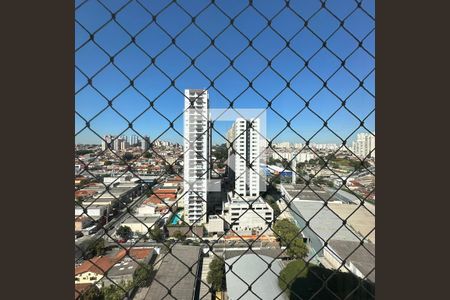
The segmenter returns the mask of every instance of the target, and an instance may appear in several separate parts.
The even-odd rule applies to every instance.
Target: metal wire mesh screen
[[[84,0],[75,2],[75,220],[75,299],[373,299],[375,291],[375,177],[374,114],[375,110],[374,61],[375,13],[373,0],[221,1]]]

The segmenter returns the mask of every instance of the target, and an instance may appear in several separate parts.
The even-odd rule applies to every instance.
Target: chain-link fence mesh
[[[75,240],[75,299],[369,299],[374,298],[375,187],[374,146],[367,148],[367,140],[374,139],[373,129],[375,100],[374,83],[374,1],[353,0],[265,1],[158,1],[132,0],[126,1],[87,0],[75,2],[76,59],[75,106],[76,140],[102,141],[102,149],[94,146],[76,149],[75,222],[85,235]],[[220,117],[214,118],[200,112],[196,117],[207,121],[192,138],[183,131],[183,118],[204,98],[210,105],[241,116],[243,108],[259,108],[268,114],[267,135],[251,124],[238,134],[230,137],[219,126]],[[263,191],[252,198],[234,192],[240,176],[247,176],[245,171],[233,177],[223,175],[224,161],[216,155],[198,150],[206,135],[226,145],[222,150],[244,160],[248,171],[258,175]],[[199,191],[186,175],[186,155],[194,151],[199,167],[193,176],[199,180],[218,178],[222,189],[229,191],[244,207],[234,219],[225,214],[225,200],[219,197],[220,212],[210,209],[213,197]],[[265,149],[249,160],[236,146],[239,139],[251,131],[257,134]],[[266,225],[255,228],[238,222],[244,216],[250,213]],[[324,134],[338,141],[338,146],[322,149],[316,145]],[[179,210],[189,211],[188,195],[195,196],[193,222]],[[277,142],[290,137],[303,145],[286,149]],[[224,229],[212,234],[208,231],[211,214]],[[364,131],[363,141],[350,146],[350,139]],[[200,88],[192,97],[186,97],[185,89]],[[133,237],[126,225],[141,234]],[[264,168],[268,173],[261,171],[260,160],[266,162]],[[257,203],[271,207],[259,210]],[[133,136],[128,142],[124,137],[127,133]],[[278,170],[269,169],[278,162]]]

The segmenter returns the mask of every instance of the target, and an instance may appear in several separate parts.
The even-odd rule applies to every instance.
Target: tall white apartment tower
[[[375,157],[375,136],[369,133],[358,133],[356,139],[353,143],[352,145],[353,151],[356,155],[362,159],[367,157],[370,153],[370,157]]]
[[[260,186],[260,177],[259,173],[260,163],[260,119],[256,118],[248,120],[239,117],[228,132],[227,137],[229,144],[229,158],[230,170],[235,183],[235,192],[244,198],[249,197],[253,198],[259,196]],[[252,168],[248,167],[247,163],[252,163]],[[232,147],[230,147],[230,143],[232,143]]]
[[[184,186],[184,191],[187,191],[184,197],[185,221],[190,224],[194,223],[199,224],[206,223],[207,199],[207,187],[210,171],[210,130],[208,129],[209,119],[209,99],[207,90],[185,89],[184,136],[184,177],[185,181]]]
[[[111,142],[113,137],[110,135],[105,135],[103,140],[102,141],[102,146],[101,144],[102,151],[106,151],[106,149],[108,149],[107,143],[110,143]]]

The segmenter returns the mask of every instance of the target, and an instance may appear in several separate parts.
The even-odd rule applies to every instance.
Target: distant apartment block
[[[101,147],[102,151],[106,151],[104,150],[108,149],[108,144],[112,142],[113,136],[109,135],[105,135],[102,141],[102,145]]]
[[[370,157],[375,157],[375,135],[370,133],[358,133],[355,141],[353,141],[352,148],[353,152],[359,157],[363,159],[363,158]]]
[[[209,99],[207,90],[186,89],[185,94],[184,131],[184,180],[185,178],[184,190],[187,191],[184,197],[184,203],[186,222],[190,224],[196,223],[201,224],[206,222],[207,198],[207,185],[210,171],[209,165],[211,146],[210,148],[211,139],[208,127],[209,121]]]
[[[132,135],[129,137],[124,135],[122,136],[105,135],[102,141],[101,146],[102,151],[109,149],[113,151],[124,151],[128,150],[131,146],[139,146],[145,153],[150,147],[150,139],[147,135],[140,137],[136,135]],[[161,143],[167,143],[166,141]]]
[[[241,196],[246,197],[255,197],[259,195],[260,187],[260,176],[259,172],[260,164],[260,120],[257,118],[249,120],[238,118],[229,131],[227,135],[229,152],[228,161],[230,168],[231,178],[235,184],[235,192]],[[251,168],[247,165],[250,163],[253,164]]]
[[[105,135],[102,141],[102,151],[104,151],[108,149],[115,151],[124,151],[129,148],[128,138],[124,136],[119,137],[115,137],[111,135]]]
[[[143,136],[145,137],[141,138],[140,146],[143,152],[144,150],[144,152],[150,149],[150,138],[147,136]]]
[[[130,143],[131,145],[135,145],[138,144],[138,136],[136,135],[132,135],[130,138]]]
[[[316,158],[316,156],[313,152],[304,150],[296,151],[285,151],[279,150],[281,151],[273,152],[272,154],[272,158],[275,159],[285,159],[288,161],[294,160],[298,163],[303,163]]]
[[[289,148],[291,147],[291,143],[289,142],[283,142],[275,144],[276,147],[279,148]]]

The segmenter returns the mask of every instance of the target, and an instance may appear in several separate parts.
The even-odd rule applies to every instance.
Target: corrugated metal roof
[[[242,300],[265,299],[288,299],[283,295],[281,295],[277,298],[276,297],[282,292],[278,285],[278,276],[283,268],[281,260],[275,260],[268,256],[252,254],[246,254],[246,255],[234,257],[226,260],[226,272],[227,292],[230,300],[242,299]],[[251,290],[249,292],[248,285],[253,282]],[[232,265],[232,272],[230,271],[228,265]],[[267,265],[272,262],[270,269]]]

